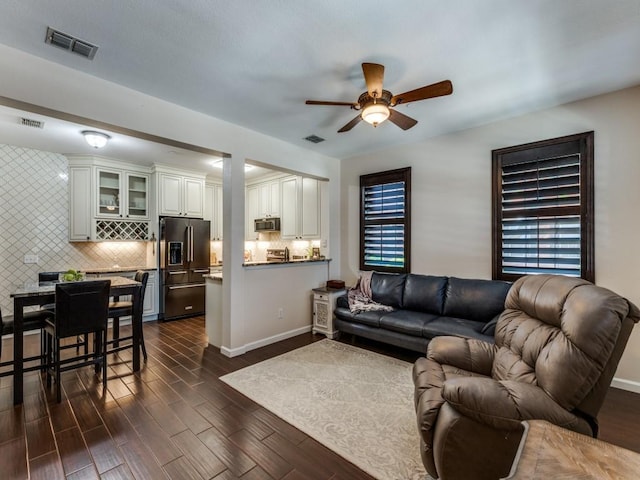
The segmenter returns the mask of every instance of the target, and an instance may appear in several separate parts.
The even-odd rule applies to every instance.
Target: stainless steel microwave
[[[254,219],[254,232],[263,232],[280,231],[280,218],[274,217],[270,217],[266,218]]]

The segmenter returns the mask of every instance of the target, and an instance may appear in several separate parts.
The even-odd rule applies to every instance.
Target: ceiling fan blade
[[[403,93],[392,97],[391,101],[391,105],[404,104],[425,99],[448,95],[454,91],[450,80],[446,80]]]
[[[341,102],[325,101],[307,100],[305,103],[308,105],[318,105],[339,106],[346,106],[355,107],[359,105],[357,103],[349,102]]]
[[[362,119],[361,115],[358,115],[348,123],[339,130],[338,129],[338,133],[340,133],[345,132],[350,130],[362,120]]]
[[[390,114],[388,119],[395,124],[404,130],[408,130],[414,126],[418,123],[418,121],[393,109],[389,109]]]
[[[362,66],[363,72],[369,95],[373,98],[380,98],[382,94],[384,73],[384,66],[379,64],[369,63],[363,63]]]

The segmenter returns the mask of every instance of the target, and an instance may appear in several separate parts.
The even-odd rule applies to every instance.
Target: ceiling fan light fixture
[[[83,131],[81,132],[84,137],[86,142],[92,147],[97,149],[105,146],[111,137],[108,135],[100,132],[94,131]]]
[[[381,103],[370,103],[363,108],[361,115],[362,119],[368,123],[372,124],[375,128],[379,124],[383,122],[389,117],[390,113],[389,108],[385,104]]]

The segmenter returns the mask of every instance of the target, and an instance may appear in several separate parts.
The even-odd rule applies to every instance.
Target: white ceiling
[[[420,141],[429,137],[640,84],[640,0],[365,0],[255,0],[233,1],[193,0],[137,0],[131,3],[115,0],[3,0],[0,4],[0,43],[84,72],[333,157],[346,158],[369,151]],[[385,64],[385,88],[396,94],[446,79],[453,81],[454,95],[397,106],[398,110],[420,121],[407,132],[386,121],[376,129],[363,122],[347,133],[336,132],[357,114],[347,107],[306,106],[305,99],[354,102],[365,89],[360,64],[365,61]],[[47,25],[100,46],[93,62],[44,43]],[[122,144],[114,152],[124,159],[136,156],[135,148],[153,148],[150,142],[132,141],[137,147]],[[316,146],[302,139],[311,133],[327,139]],[[188,154],[165,146],[164,155]],[[3,141],[11,142],[3,122]],[[2,110],[0,120],[6,119],[7,111]]]

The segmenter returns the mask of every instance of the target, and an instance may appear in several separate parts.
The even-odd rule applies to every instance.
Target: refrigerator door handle
[[[194,269],[193,272],[196,273],[209,273],[210,271],[210,269]]]
[[[194,258],[194,247],[193,230],[193,226],[189,226],[189,262],[193,262]]]
[[[203,283],[199,284],[190,284],[186,285],[170,286],[167,288],[170,290],[184,289],[189,288],[199,287],[203,287],[206,285]]]
[[[183,271],[168,271],[169,275],[183,275],[188,273],[189,272],[185,270]]]

